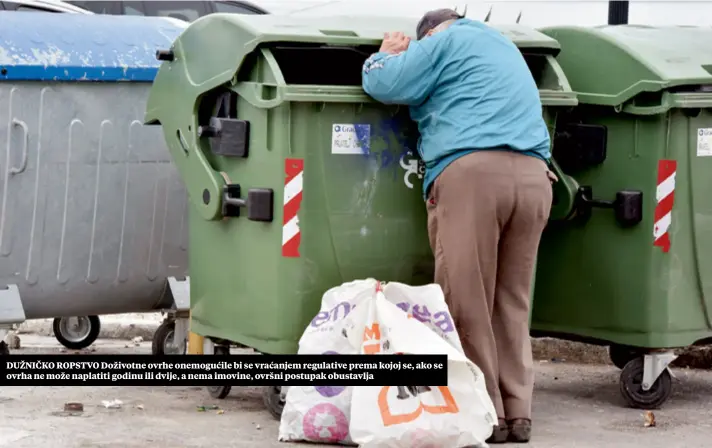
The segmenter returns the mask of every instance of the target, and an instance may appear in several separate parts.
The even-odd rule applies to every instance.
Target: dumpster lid
[[[41,13],[0,12],[0,80],[73,81],[153,81],[160,65],[155,56],[156,50],[169,46],[187,26],[186,23],[154,17]]]
[[[518,24],[490,24],[490,26],[498,30],[503,34],[508,37],[521,49],[527,48],[538,49],[548,49],[555,54],[559,52],[560,46],[556,40],[534,29]]]
[[[602,34],[615,41],[622,47],[627,47],[631,55],[642,63],[646,64],[654,70],[661,80],[670,82],[677,85],[712,80],[712,48],[710,44],[712,40],[712,28],[706,27],[673,26],[665,27],[655,27],[632,25],[626,26],[606,26],[598,28]]]
[[[559,59],[570,80],[574,90],[584,95],[591,93],[609,97],[612,103],[620,104],[645,91],[657,91],[679,86],[695,86],[712,84],[712,33],[711,27],[672,26],[657,27],[634,25],[587,27],[552,27],[541,30],[558,41],[564,49]]]
[[[415,31],[419,19],[407,17],[373,16],[323,16],[245,15],[222,14],[249,32],[253,36],[261,42],[280,41],[292,41],[313,42],[333,38],[348,38],[361,40],[360,44],[380,44],[386,32],[400,31],[411,38],[415,38]],[[520,48],[539,48],[557,51],[560,47],[557,41],[534,29],[519,24],[507,24],[503,25],[487,24],[508,37]]]

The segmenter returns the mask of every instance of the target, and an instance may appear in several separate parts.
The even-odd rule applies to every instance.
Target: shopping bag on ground
[[[331,289],[324,294],[320,311],[311,322],[299,342],[299,354],[417,353],[432,354],[442,353],[464,358],[458,335],[439,286],[433,285],[415,287],[391,282],[380,292],[382,285],[373,278],[346,283]],[[436,440],[430,433],[439,427],[420,418],[413,419],[415,426],[399,425],[396,440],[389,440],[393,435],[393,427],[374,436],[371,431],[378,428],[359,416],[364,410],[353,409],[352,396],[360,396],[368,387],[345,387],[336,385],[329,387],[292,386],[288,389],[279,429],[279,440],[346,444],[365,443],[370,446],[426,447],[416,441],[441,440],[455,440],[453,433],[460,430],[456,424],[446,430],[448,437],[441,434]],[[430,336],[424,338],[413,335],[412,344],[421,346],[419,351],[399,339],[404,333],[393,332],[390,323],[394,319],[385,316],[378,306],[379,299],[390,303],[388,310],[407,322],[405,326],[417,323],[418,330]],[[464,386],[456,386],[454,397],[456,406],[461,400],[482,401],[482,392],[493,416],[494,410],[484,388],[483,380],[475,381],[474,392]],[[475,403],[469,403],[463,412],[452,414],[461,416],[461,420],[468,419],[465,432],[472,431],[472,427],[481,426],[486,413],[478,414],[471,409],[479,409]],[[468,378],[481,378],[480,370],[473,366],[474,370],[467,369],[454,376]],[[381,337],[375,338],[369,336],[376,323],[382,331]],[[359,439],[352,439],[354,417],[360,421],[356,426]],[[427,393],[423,393],[424,409],[432,410]],[[414,388],[394,388],[402,396]],[[378,403],[366,401],[366,406],[371,408],[370,412],[381,412],[371,405]],[[456,440],[476,440],[474,436],[464,435]],[[389,342],[382,334],[393,334],[396,339]],[[437,447],[456,447],[461,445],[446,443]],[[424,431],[415,428],[420,422],[425,422]],[[454,420],[450,414],[444,421],[452,425]],[[392,391],[388,390],[385,397],[391,400]],[[401,347],[394,351],[393,341]],[[454,375],[450,366],[450,379]],[[430,392],[436,395],[439,390]]]
[[[349,420],[353,387],[334,386],[290,386],[287,392],[285,406],[281,417],[278,440],[283,441],[305,441],[323,443],[353,444],[349,437]],[[344,320],[356,306],[371,299],[377,284],[376,280],[364,280],[347,283],[329,290],[323,295],[321,309],[312,320],[299,341],[298,354],[358,354],[358,348],[351,345],[343,335]]]
[[[421,289],[391,282],[381,290],[377,290],[367,304],[354,311],[347,320],[351,324],[365,323],[361,328],[350,328],[349,339],[352,346],[359,347],[359,353],[374,354],[446,354],[448,358],[448,385],[438,387],[425,385],[417,387],[389,386],[359,386],[351,398],[350,438],[362,447],[403,448],[486,446],[485,441],[491,434],[497,419],[493,404],[487,393],[483,374],[480,369],[465,357],[454,329],[452,337],[439,326],[441,333],[424,323],[423,315],[416,318],[415,313],[404,313],[402,308],[393,303],[396,297],[416,297]],[[428,289],[427,300],[435,310],[438,303],[444,304],[443,292],[437,287]]]

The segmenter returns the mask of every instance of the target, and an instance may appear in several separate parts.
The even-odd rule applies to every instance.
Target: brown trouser
[[[488,391],[500,419],[530,419],[534,376],[528,321],[529,317],[531,282],[541,235],[549,216],[552,199],[552,188],[546,164],[539,159],[513,152],[494,150],[471,153],[458,159],[448,166],[432,185],[427,202],[429,239],[435,258],[435,280],[442,288],[460,336],[466,356],[484,372]]]

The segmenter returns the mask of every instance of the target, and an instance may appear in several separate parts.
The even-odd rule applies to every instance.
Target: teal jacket
[[[418,124],[420,135],[418,151],[425,164],[424,196],[440,173],[457,158],[477,150],[502,149],[517,151],[548,161],[550,157],[550,136],[542,114],[542,107],[537,86],[521,53],[509,39],[483,23],[467,19],[459,19],[446,29],[419,41],[412,41],[407,50],[397,55],[378,52],[369,57],[364,64],[362,82],[364,91],[381,103],[409,105],[411,118]]]

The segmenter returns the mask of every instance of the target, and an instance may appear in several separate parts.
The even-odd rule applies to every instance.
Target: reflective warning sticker
[[[658,164],[658,173],[656,193],[656,207],[654,213],[654,227],[653,231],[654,241],[654,246],[660,247],[664,253],[668,252],[671,244],[669,231],[672,223],[672,211],[674,203],[674,199],[676,172],[677,164],[675,160],[660,160]]]
[[[282,253],[283,257],[301,257],[299,252],[301,237],[298,215],[302,200],[304,163],[303,159],[289,158],[285,160],[285,182],[284,193]]]

